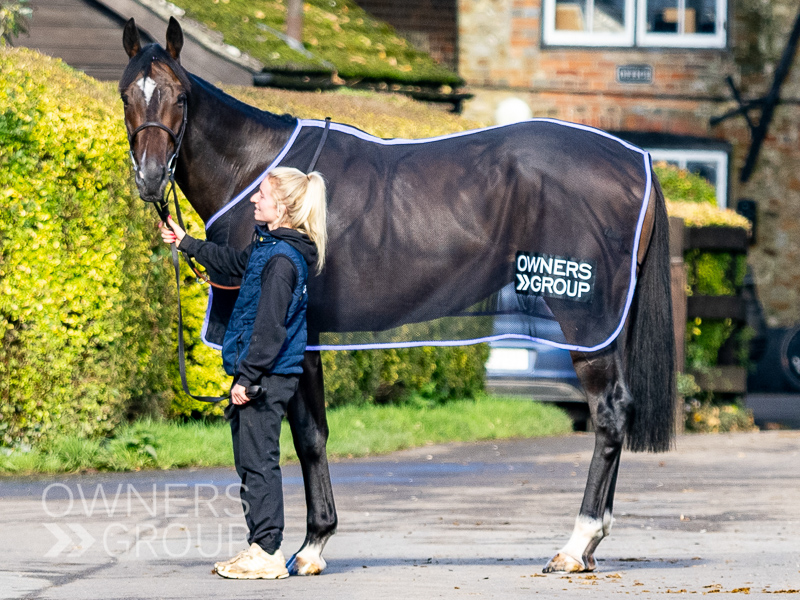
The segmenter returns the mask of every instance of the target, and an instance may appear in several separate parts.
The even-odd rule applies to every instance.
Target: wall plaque
[[[618,83],[625,84],[653,84],[653,66],[645,64],[635,64],[633,65],[619,65],[616,69],[616,78]]]

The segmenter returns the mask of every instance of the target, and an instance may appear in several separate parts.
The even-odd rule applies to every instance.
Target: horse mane
[[[234,111],[239,113],[246,117],[256,121],[262,123],[270,128],[293,128],[296,124],[297,118],[287,113],[280,115],[267,111],[259,109],[237,99],[205,80],[194,74],[186,72],[192,84],[195,89],[200,88],[204,92]]]

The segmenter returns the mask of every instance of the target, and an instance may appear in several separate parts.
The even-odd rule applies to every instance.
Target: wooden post
[[[670,246],[670,260],[671,290],[676,357],[676,371],[680,373],[684,371],[686,357],[685,342],[685,335],[687,320],[687,298],[686,294],[687,276],[683,256],[686,232],[683,219],[676,217],[669,217]],[[678,395],[676,399],[675,413],[676,429],[678,433],[682,433],[684,429],[684,402],[682,397]]]
[[[299,43],[302,43],[303,19],[303,4],[302,0],[288,0],[287,7],[287,23],[286,36]]]

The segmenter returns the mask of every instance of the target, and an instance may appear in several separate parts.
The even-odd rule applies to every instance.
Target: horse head
[[[130,59],[119,83],[119,90],[124,106],[125,121],[135,173],[135,181],[142,199],[149,202],[161,202],[167,184],[174,173],[188,114],[187,100],[191,85],[188,75],[180,64],[180,54],[183,44],[183,33],[179,24],[174,18],[170,18],[166,36],[167,42],[166,50],[156,43],[141,47],[139,33],[132,17],[125,26],[123,36],[123,46]]]

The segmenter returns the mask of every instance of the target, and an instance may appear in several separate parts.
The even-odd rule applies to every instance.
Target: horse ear
[[[130,18],[126,23],[123,34],[123,46],[128,56],[132,58],[138,54],[141,48],[139,32],[137,27],[133,18]]]
[[[183,33],[179,23],[174,17],[170,17],[166,36],[167,42],[167,50],[171,57],[178,62],[180,54],[184,41]]]

